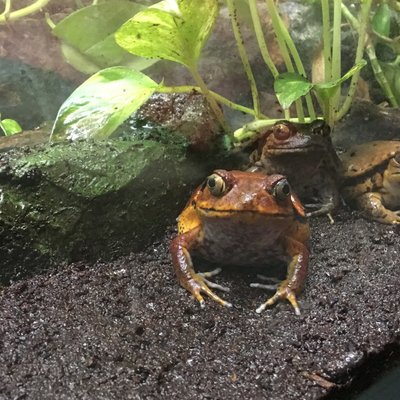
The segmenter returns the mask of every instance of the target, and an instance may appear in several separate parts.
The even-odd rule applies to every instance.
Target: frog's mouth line
[[[274,214],[259,212],[261,211],[245,210],[218,210],[210,208],[204,208],[198,207],[198,210],[206,215],[214,213],[215,214],[227,215],[232,214],[242,214],[257,215],[261,215],[270,218],[275,218],[279,219],[282,218],[286,218],[293,215],[294,214],[289,213],[285,214],[286,213],[278,213]]]
[[[323,146],[313,145],[304,145],[306,146],[301,146],[293,148],[294,147],[279,147],[269,148],[268,151],[270,153],[278,152],[293,153],[309,152],[316,151],[324,151],[324,147]]]

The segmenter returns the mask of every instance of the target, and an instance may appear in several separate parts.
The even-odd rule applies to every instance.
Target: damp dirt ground
[[[173,228],[168,229],[164,237],[145,251],[107,263],[69,265],[13,284],[0,292],[0,399],[264,399],[333,399],[353,381],[371,381],[371,375],[384,368],[387,357],[399,356],[400,340],[400,265],[400,227],[382,225],[361,219],[356,213],[341,211],[332,226],[325,216],[312,220],[312,254],[310,268],[304,291],[299,298],[303,314],[296,316],[288,303],[283,302],[259,315],[254,310],[272,293],[248,287],[256,278],[256,271],[225,270],[214,280],[232,290],[223,296],[236,306],[230,310],[208,301],[204,310],[179,286],[174,275],[168,251],[169,240],[174,234]]]

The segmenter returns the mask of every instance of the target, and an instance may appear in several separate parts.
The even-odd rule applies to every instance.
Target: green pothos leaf
[[[275,80],[274,85],[274,89],[279,102],[284,109],[289,108],[292,103],[308,93],[312,87],[312,85],[307,79],[300,75],[296,73],[283,73],[278,76]]]
[[[175,1],[162,1],[138,13],[123,25],[115,34],[116,41],[121,47],[133,54],[145,57],[167,59],[191,67],[195,65],[206,42],[214,24],[218,13],[218,0],[179,0]]]
[[[159,85],[144,74],[125,67],[111,67],[95,74],[78,87],[62,105],[57,116],[52,132],[51,140],[58,140],[67,139],[71,140],[92,138],[101,139],[109,137],[114,130],[128,117],[135,111],[152,95]]]

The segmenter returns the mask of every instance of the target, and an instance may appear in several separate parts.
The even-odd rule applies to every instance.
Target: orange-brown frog
[[[308,243],[309,239],[309,226],[302,206],[298,198],[292,191],[286,178],[281,175],[266,175],[262,173],[237,171],[215,170],[193,194],[178,219],[178,235],[173,240],[170,248],[175,271],[181,285],[185,288],[204,306],[203,293],[222,305],[227,306],[232,305],[218,296],[208,287],[219,287],[207,280],[204,275],[195,273],[191,256],[196,255],[221,265],[233,265],[245,267],[264,264],[272,259],[288,261],[287,278],[281,282],[275,294],[257,309],[258,313],[281,299],[287,299],[295,309],[296,314],[300,313],[296,298],[302,287],[308,267],[309,257]]]

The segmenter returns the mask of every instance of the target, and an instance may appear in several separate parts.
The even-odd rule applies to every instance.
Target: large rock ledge
[[[183,145],[164,144],[151,140],[129,141],[115,140],[108,142],[84,142],[60,144],[39,148],[21,148],[0,155],[0,282],[42,269],[53,263],[65,261],[110,259],[142,248],[163,231],[166,225],[173,222],[193,186],[206,175],[205,163],[189,159]]]
[[[225,297],[237,307],[226,309],[209,301],[203,311],[176,282],[168,252],[168,245],[172,232],[167,233],[165,239],[142,252],[108,263],[98,263],[92,266],[81,263],[14,284],[0,293],[0,398],[59,399],[83,398],[88,399],[227,399],[323,399],[350,384],[355,376],[363,376],[373,363],[381,362],[385,353],[400,350],[400,273],[399,262],[400,242],[399,227],[386,226],[366,221],[343,210],[332,226],[326,217],[312,220],[312,260],[305,289],[299,299],[303,314],[298,318],[287,303],[282,303],[258,316],[254,310],[269,294],[261,290],[248,288],[249,282],[256,280],[255,271],[224,271],[215,281],[232,289]]]

